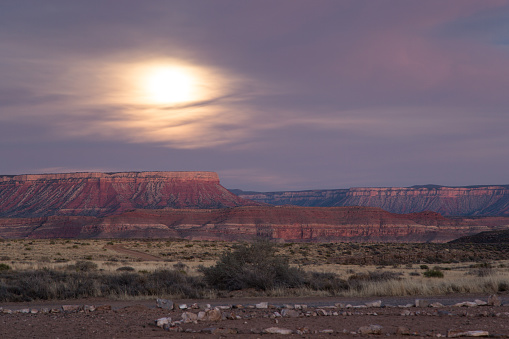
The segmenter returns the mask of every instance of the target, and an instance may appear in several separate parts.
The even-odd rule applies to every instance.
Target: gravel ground
[[[359,329],[364,326],[375,325],[382,326],[381,335],[396,337],[408,335],[417,336],[445,337],[450,330],[465,331],[488,331],[491,336],[509,337],[509,306],[501,306],[453,307],[455,303],[480,299],[486,301],[488,296],[464,296],[432,297],[419,298],[432,302],[438,301],[446,306],[437,308],[430,307],[422,308],[413,307],[401,308],[396,305],[414,304],[416,298],[382,298],[382,305],[387,306],[379,308],[332,307],[338,303],[358,306],[377,299],[311,298],[304,298],[197,300],[179,300],[176,305],[185,303],[189,306],[197,302],[201,309],[188,309],[187,311],[196,314],[208,304],[212,307],[238,305],[242,306],[221,310],[225,319],[218,321],[202,321],[178,324],[169,331],[155,326],[155,320],[164,317],[171,317],[172,321],[180,321],[185,310],[167,310],[156,307],[155,300],[125,301],[115,301],[99,299],[30,303],[5,303],[0,305],[5,310],[37,309],[39,313],[0,313],[0,338],[142,338],[175,337],[198,338],[239,337],[265,338],[282,337],[277,334],[263,334],[264,329],[275,327],[291,330],[289,337],[329,338],[333,336],[341,337],[380,336],[373,334],[360,334]],[[64,305],[82,305],[107,306],[105,310],[49,313],[41,313],[42,308],[59,309]],[[308,305],[306,310],[298,310],[300,317],[274,317],[276,311],[280,313],[284,304],[296,305]],[[266,301],[270,304],[268,309],[256,309],[254,304]],[[501,296],[503,304],[509,301],[507,296]],[[320,309],[331,315],[320,315]]]

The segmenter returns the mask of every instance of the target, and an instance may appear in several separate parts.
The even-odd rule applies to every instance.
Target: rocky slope
[[[143,238],[150,237],[210,240],[247,240],[261,237],[283,241],[329,242],[346,241],[415,242],[443,242],[452,240],[462,236],[503,227],[509,227],[509,218],[450,219],[433,212],[427,212],[401,215],[390,213],[378,208],[360,207],[336,207],[330,208],[286,206],[282,207],[259,206],[218,209],[176,209],[136,210],[101,218],[94,217],[56,216],[41,218],[10,218],[0,219],[0,235],[4,238],[53,238],[57,237],[94,238]]]
[[[213,172],[125,172],[123,173],[79,173],[0,176],[0,217],[43,217],[55,215],[84,216],[103,216],[118,213],[132,209],[189,208],[219,208],[259,204],[238,197],[221,186],[218,175]]]
[[[509,216],[509,185],[492,186],[451,187],[429,185],[404,188],[395,187],[383,188],[357,188],[330,190],[319,190],[288,192],[246,192],[238,190],[231,191],[243,198],[274,205],[321,206],[361,206],[378,207],[393,213],[412,213],[426,211],[433,211],[448,216]]]

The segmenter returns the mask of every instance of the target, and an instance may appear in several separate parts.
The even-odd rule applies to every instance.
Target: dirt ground
[[[272,327],[277,327],[291,330],[289,337],[322,338],[339,337],[385,336],[394,337],[409,336],[430,337],[445,337],[450,330],[463,331],[488,331],[490,336],[509,337],[509,305],[496,307],[492,306],[456,307],[452,305],[458,302],[471,301],[476,299],[487,300],[487,296],[458,295],[424,299],[433,302],[441,302],[445,307],[435,308],[397,307],[415,302],[415,298],[382,298],[382,308],[332,307],[338,303],[358,306],[378,299],[310,298],[240,299],[206,300],[183,300],[175,301],[175,305],[186,304],[190,306],[196,302],[202,310],[208,303],[212,306],[234,306],[221,311],[226,318],[238,318],[215,321],[203,321],[183,323],[167,331],[154,325],[155,320],[164,317],[171,317],[172,321],[181,320],[185,310],[168,310],[157,308],[155,300],[119,301],[99,299],[30,303],[5,303],[0,305],[5,310],[37,309],[39,314],[17,313],[7,314],[0,311],[0,338],[157,338],[161,337],[202,338],[237,337],[260,338],[282,337],[276,334],[264,334],[263,330]],[[110,305],[112,310],[107,310],[49,313],[45,314],[40,312],[43,308],[56,309],[66,304],[75,305]],[[296,305],[307,305],[307,309],[298,311],[302,314],[298,317],[274,317],[275,312],[281,312],[285,304]],[[358,334],[360,326],[378,325],[382,326],[381,335]],[[254,305],[266,300],[269,304],[268,309],[256,309]],[[501,296],[503,304],[509,303],[509,295]],[[197,314],[201,309],[189,309],[186,311]],[[320,315],[319,308],[332,315]]]

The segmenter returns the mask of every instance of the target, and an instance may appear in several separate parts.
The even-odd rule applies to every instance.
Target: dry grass
[[[440,295],[454,293],[492,293],[502,290],[509,290],[509,260],[507,247],[477,246],[474,253],[471,245],[422,244],[304,244],[277,244],[278,253],[289,256],[291,265],[299,267],[308,272],[332,273],[347,281],[352,275],[365,274],[369,272],[393,272],[400,276],[401,280],[373,281],[364,281],[347,290],[337,291],[335,295],[362,296]],[[13,270],[35,270],[48,269],[62,272],[78,261],[89,261],[95,263],[99,271],[114,272],[123,267],[132,267],[135,272],[153,272],[159,269],[176,269],[190,276],[199,276],[198,266],[202,265],[206,267],[214,265],[224,251],[232,249],[234,244],[228,242],[148,240],[94,240],[62,239],[48,240],[8,240],[0,241],[0,263],[8,264]],[[289,289],[267,290],[267,296],[321,296],[330,295],[331,291],[318,291],[305,288]],[[142,261],[135,256],[122,254],[104,247],[112,242],[126,248],[160,257],[164,261]],[[422,274],[421,264],[425,264],[432,268],[438,265],[444,274],[444,278],[426,278]],[[490,262],[492,267],[486,272],[477,267],[483,262]],[[406,256],[406,262],[404,253],[419,253],[424,260],[416,262],[415,256]],[[216,296],[218,292],[211,290],[209,294]],[[469,255],[477,260],[468,262]],[[505,260],[495,260],[490,258],[499,258]],[[480,260],[486,258],[491,260]]]

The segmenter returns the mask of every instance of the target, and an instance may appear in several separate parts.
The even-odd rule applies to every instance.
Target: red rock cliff
[[[248,240],[262,237],[282,241],[326,242],[347,241],[398,242],[440,242],[449,241],[465,235],[506,227],[509,223],[509,218],[471,219],[453,219],[445,218],[436,213],[428,212],[401,215],[389,213],[378,208],[356,207],[338,207],[324,208],[287,206],[283,207],[257,206],[220,209],[182,209],[136,210],[100,218],[95,217],[55,216],[44,218],[20,218],[0,219],[0,236],[4,238],[62,238],[66,237],[81,238],[177,238],[205,240]]]
[[[258,204],[238,197],[221,186],[218,175],[213,172],[124,172],[122,173],[83,173],[43,174],[8,176],[0,176],[0,217],[38,217],[56,215],[74,215],[103,216],[122,212],[131,209],[192,208],[220,208]]]
[[[233,192],[244,198],[274,205],[283,205],[288,204],[302,206],[319,206],[323,207],[336,206],[357,206],[378,207],[393,213],[410,213],[426,211],[433,211],[448,216],[509,216],[509,185],[493,186],[451,187],[429,185],[429,186],[374,188],[356,188],[332,190],[319,190],[288,192],[245,192],[234,190]]]

